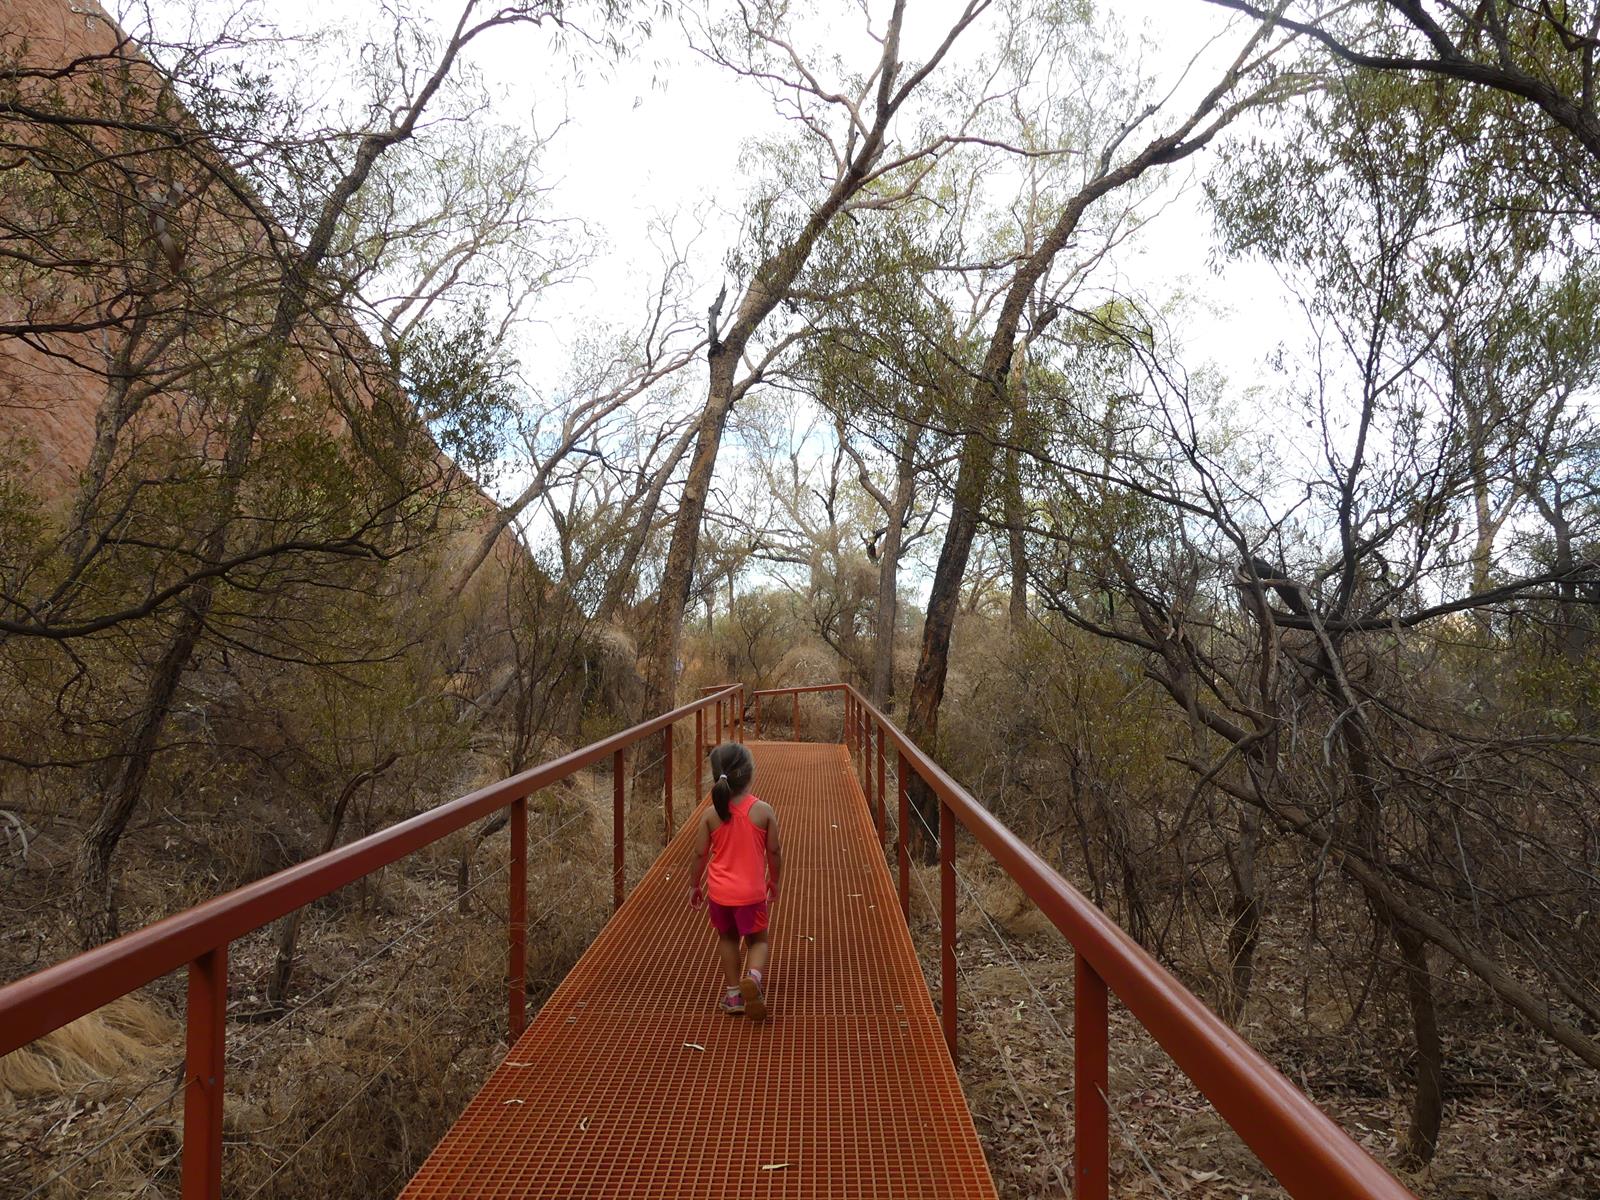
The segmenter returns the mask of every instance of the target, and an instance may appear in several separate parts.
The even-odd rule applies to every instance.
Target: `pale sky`
[[[558,289],[538,311],[521,338],[525,376],[545,390],[560,378],[575,337],[606,324],[635,325],[659,264],[648,230],[653,222],[674,221],[684,241],[701,225],[690,270],[699,290],[694,307],[701,313],[724,279],[722,263],[734,239],[744,190],[737,165],[744,141],[790,130],[758,86],[708,62],[692,50],[677,19],[656,18],[654,36],[620,64],[589,59],[578,70],[551,48],[547,31],[514,27],[479,41],[471,57],[502,97],[494,116],[510,125],[534,119],[546,131],[566,121],[544,158],[552,215],[582,218],[601,246],[584,280]],[[1297,337],[1296,321],[1273,272],[1258,264],[1230,264],[1213,273],[1211,222],[1202,210],[1198,181],[1209,168],[1209,153],[1173,170],[1150,211],[1159,213],[1100,273],[1095,286],[1117,285],[1159,303],[1180,292],[1191,300],[1181,331],[1189,370],[1214,361],[1240,389],[1263,377],[1262,361],[1278,341]],[[1115,10],[1130,35],[1143,28],[1153,41],[1153,70],[1167,80],[1227,25],[1227,14],[1201,0],[1119,0]],[[379,0],[280,0],[270,8],[271,19],[287,30],[311,30],[339,21],[353,28],[383,19]],[[915,0],[908,21],[908,57],[945,25],[935,21],[953,0]],[[154,22],[179,21],[190,6],[221,3],[209,0],[112,0],[123,11],[148,3]],[[1209,86],[1245,35],[1225,33],[1189,86]],[[452,21],[460,9],[454,0],[412,0],[411,9]],[[853,28],[841,33],[852,65],[870,48]]]
[[[489,75],[509,89],[512,112],[529,107],[570,120],[546,158],[550,173],[558,182],[558,208],[588,220],[612,248],[592,270],[580,302],[564,297],[562,311],[582,310],[586,319],[635,311],[656,259],[645,234],[651,218],[679,217],[680,229],[690,230],[693,215],[712,209],[710,229],[697,245],[698,277],[708,301],[721,283],[720,262],[737,229],[731,219],[717,221],[715,211],[736,212],[742,192],[736,168],[744,139],[787,130],[758,89],[692,52],[676,22],[661,21],[655,38],[633,60],[578,84],[548,80],[529,72],[525,32],[490,45],[477,59]],[[1214,358],[1234,377],[1254,379],[1270,341],[1290,333],[1277,276],[1260,264],[1227,264],[1220,278],[1213,273],[1211,221],[1201,210],[1198,180],[1208,168],[1208,154],[1172,171],[1160,213],[1116,259],[1115,270],[1128,287],[1160,299],[1181,290],[1198,300],[1189,339],[1200,354]],[[1170,52],[1162,76],[1173,79],[1191,54],[1227,27],[1227,14],[1201,0],[1119,0],[1117,10],[1130,29],[1148,28]],[[560,326],[534,333],[529,356],[559,355],[564,336]],[[936,25],[921,14],[950,5],[922,0],[912,7],[911,33],[927,37]],[[1197,70],[1193,77],[1209,85],[1215,74]],[[1230,52],[1242,39],[1237,35],[1221,42]]]

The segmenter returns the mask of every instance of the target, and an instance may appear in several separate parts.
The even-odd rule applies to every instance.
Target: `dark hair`
[[[754,761],[750,752],[742,743],[726,742],[714,747],[709,756],[713,776],[712,799],[719,820],[728,821],[730,816],[729,806],[734,796],[746,791],[754,778]]]

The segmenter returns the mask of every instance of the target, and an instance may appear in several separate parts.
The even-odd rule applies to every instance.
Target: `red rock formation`
[[[176,102],[160,77],[94,0],[7,0],[0,18],[0,61],[41,71],[20,85],[20,96],[36,109],[113,119],[108,126],[65,132],[44,120],[0,120],[0,145],[24,150],[0,168],[0,243],[40,259],[38,269],[8,268],[13,287],[0,287],[0,449],[28,445],[33,464],[28,486],[61,509],[70,504],[95,447],[97,423],[106,423],[116,403],[117,355],[135,325],[128,311],[140,302],[155,310],[176,347],[170,356],[154,360],[152,373],[190,368],[218,347],[244,346],[263,329],[282,272],[271,243],[288,244]],[[365,409],[396,390],[386,364],[347,313],[324,307],[299,333],[288,375],[300,397],[321,397],[330,429],[347,430],[334,398]],[[117,439],[119,455],[144,438],[182,433],[200,454],[214,454],[221,439],[206,396],[178,381],[141,406]],[[77,169],[56,189],[49,170],[65,162]],[[113,126],[130,120],[159,128],[128,133]],[[440,456],[441,475],[462,483],[454,467]],[[55,212],[56,191],[78,207]],[[205,344],[189,361],[181,359],[190,341]],[[104,213],[84,209],[97,195],[104,197]],[[486,519],[493,507],[485,497],[479,506]],[[172,147],[159,129],[178,133]]]

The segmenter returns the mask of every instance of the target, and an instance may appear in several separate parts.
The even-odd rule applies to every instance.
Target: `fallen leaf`
[[[526,1101],[522,1099],[512,1098],[514,1099],[508,1099],[503,1102],[504,1105],[524,1105]]]
[[[515,1068],[525,1068],[534,1065],[530,1062],[514,1061],[507,1060],[502,1065]]]
[[[1192,1178],[1196,1182],[1211,1182],[1222,1178],[1222,1173],[1214,1170],[1208,1171],[1196,1171],[1191,1169],[1189,1172]]]
[[[683,1043],[684,1048],[690,1049],[701,1052],[704,1052],[706,1048],[701,1044],[689,1042]]]
[[[578,1126],[579,1132],[586,1132],[589,1124],[590,1118],[586,1116],[579,1122]]]
[[[791,1165],[787,1162],[764,1164],[760,1169],[764,1171],[775,1171],[785,1169]]]

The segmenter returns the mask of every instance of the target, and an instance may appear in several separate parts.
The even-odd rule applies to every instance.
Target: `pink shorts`
[[[709,899],[707,905],[708,917],[713,927],[723,936],[749,936],[763,932],[768,928],[768,901],[763,900],[757,903],[737,906],[725,906]]]

